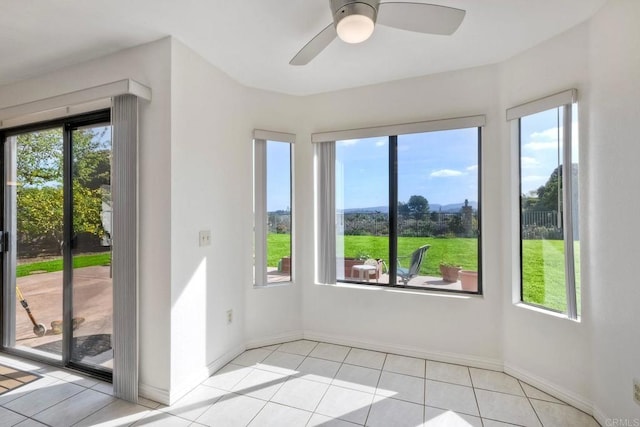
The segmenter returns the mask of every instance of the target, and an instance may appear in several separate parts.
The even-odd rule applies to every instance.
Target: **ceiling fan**
[[[348,43],[360,43],[369,38],[373,32],[376,23],[400,29],[430,34],[451,35],[457,30],[465,15],[464,10],[438,5],[420,3],[400,2],[389,2],[382,3],[378,0],[330,0],[330,5],[333,16],[333,22],[326,27],[304,46],[290,61],[290,65],[306,65],[323,50],[337,37]]]

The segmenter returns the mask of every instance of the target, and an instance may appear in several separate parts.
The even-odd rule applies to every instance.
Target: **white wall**
[[[240,173],[250,135],[243,106],[242,91],[238,85],[204,62],[191,51],[174,39],[172,43],[172,114],[171,239],[172,243],[171,312],[171,354],[172,400],[207,375],[206,367],[227,352],[243,348],[243,329],[244,309],[242,285],[249,278],[245,260],[250,248],[247,244],[247,212],[250,207],[244,195],[250,183],[249,175]],[[211,230],[212,240],[211,246],[199,247],[199,230]],[[234,322],[227,326],[226,313],[228,309],[234,310]]]
[[[500,142],[496,123],[501,116],[498,107],[498,74],[495,65],[456,72],[313,96],[304,99],[307,113],[306,128],[301,134],[307,148],[305,163],[310,167],[297,183],[304,191],[298,192],[311,217],[313,202],[312,152],[309,136],[311,132],[348,129],[483,114],[487,115],[487,124],[483,136],[483,191],[484,297],[473,297],[401,291],[377,288],[315,285],[312,268],[305,270],[303,306],[305,336],[358,345],[371,348],[386,349],[485,366],[500,367],[502,317],[501,313],[502,283],[499,275],[500,255],[499,241],[492,237],[499,234],[501,218],[499,193],[490,190],[500,183],[499,166]],[[314,257],[314,240],[310,238],[304,241],[303,255],[307,260]],[[312,222],[306,234],[312,237]]]
[[[252,129],[257,128],[279,131],[292,131],[291,97],[244,88],[207,62],[175,38],[172,42],[171,215],[171,303],[171,355],[171,401],[188,390],[245,349],[245,342],[276,340],[296,333],[301,336],[299,286],[281,286],[255,290],[252,285],[252,197],[253,175],[252,152]],[[212,246],[198,247],[199,230],[211,230]],[[233,322],[228,326],[226,312],[233,309]]]
[[[602,423],[608,417],[640,420],[640,406],[632,401],[632,378],[640,379],[640,308],[640,285],[636,272],[640,255],[639,234],[637,225],[640,211],[640,175],[638,167],[640,156],[640,141],[638,129],[640,120],[640,3],[635,0],[611,0],[590,23],[589,75],[591,86],[589,131],[591,172],[589,183],[588,223],[592,240],[592,255],[589,259],[587,270],[591,285],[592,328],[593,342],[592,349],[593,398]]]
[[[170,318],[168,314],[170,305],[170,284],[171,242],[168,238],[171,226],[170,185],[171,170],[170,147],[170,40],[164,39],[159,41],[124,51],[36,78],[11,85],[0,87],[0,107],[10,106],[82,89],[127,78],[131,78],[152,88],[153,101],[140,105],[139,174],[139,267],[140,385],[142,393],[159,398],[167,394],[170,388]]]
[[[302,176],[306,176],[309,170],[306,139],[300,132],[300,125],[307,116],[299,98],[287,95],[249,88],[245,88],[246,109],[248,118],[251,122],[251,129],[259,129],[291,133],[297,136],[293,149],[293,177],[292,182],[294,194],[292,207],[294,236],[292,243],[294,270],[293,284],[270,286],[262,288],[253,288],[251,276],[245,284],[246,319],[245,332],[245,339],[248,346],[252,347],[301,338],[303,333],[302,326],[302,313],[301,294],[302,284],[308,270],[314,267],[304,255],[304,245],[297,244],[312,238],[308,235],[309,225],[313,219],[302,195],[310,190],[300,184]],[[250,150],[249,157],[244,159],[243,167],[252,170]],[[246,194],[252,203],[251,188]],[[247,265],[251,266],[250,252]],[[247,229],[251,230],[252,221]]]
[[[503,256],[505,261],[502,270],[503,280],[506,285],[503,296],[504,306],[504,361],[507,372],[526,378],[531,383],[561,396],[582,409],[589,410],[591,402],[590,379],[591,362],[590,343],[590,311],[589,300],[591,281],[588,275],[582,274],[582,317],[579,323],[521,306],[513,304],[513,294],[519,295],[519,276],[512,273],[519,268],[518,218],[516,209],[514,216],[509,216],[507,209],[518,204],[518,178],[511,159],[517,159],[517,143],[510,142],[510,128],[504,117],[506,108],[572,88],[577,88],[579,94],[580,160],[582,206],[592,197],[588,185],[591,164],[589,154],[591,146],[588,133],[589,111],[588,53],[589,33],[588,25],[583,24],[567,32],[539,45],[501,64],[501,100],[502,108],[500,128],[502,141],[501,163],[502,185],[497,187],[505,204],[505,220],[499,234],[504,248]],[[582,227],[581,251],[584,265],[591,253],[590,237],[588,227]],[[587,219],[584,209],[580,218]],[[512,234],[512,224],[517,227]]]

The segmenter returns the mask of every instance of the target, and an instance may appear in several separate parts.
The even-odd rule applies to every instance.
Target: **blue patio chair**
[[[403,268],[400,264],[400,258],[408,258],[406,257],[398,257],[398,265],[396,273],[403,283],[406,286],[411,279],[419,274],[422,262],[426,256],[426,252],[430,247],[430,245],[424,245],[415,250],[410,256],[410,264],[408,268]]]

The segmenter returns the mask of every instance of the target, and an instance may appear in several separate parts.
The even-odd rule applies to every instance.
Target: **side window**
[[[518,128],[520,205],[521,302],[566,314],[569,318],[577,319],[579,315],[580,300],[579,271],[580,240],[578,219],[579,201],[579,180],[577,106],[573,103],[569,103],[519,117],[517,121]]]
[[[293,227],[292,200],[292,165],[293,137],[288,141],[254,138],[254,145],[254,256],[254,285],[263,285],[282,282],[291,282],[293,274],[292,231]]]

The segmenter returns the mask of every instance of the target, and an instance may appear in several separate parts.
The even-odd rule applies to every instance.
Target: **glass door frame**
[[[0,167],[2,171],[3,194],[0,198],[0,226],[3,230],[0,234],[0,251],[2,255],[0,266],[0,274],[2,278],[2,291],[0,295],[0,351],[46,363],[76,370],[107,381],[112,381],[112,371],[98,368],[72,360],[73,346],[73,251],[76,242],[73,227],[73,166],[72,133],[77,128],[111,123],[111,111],[107,109],[85,114],[38,123],[0,130]],[[63,241],[62,249],[63,263],[62,311],[63,315],[62,330],[62,352],[61,359],[50,358],[12,347],[8,344],[15,341],[15,292],[11,293],[12,275],[15,275],[15,267],[10,260],[10,237],[5,227],[7,219],[6,202],[6,143],[10,137],[30,132],[34,132],[61,127],[63,135]]]

